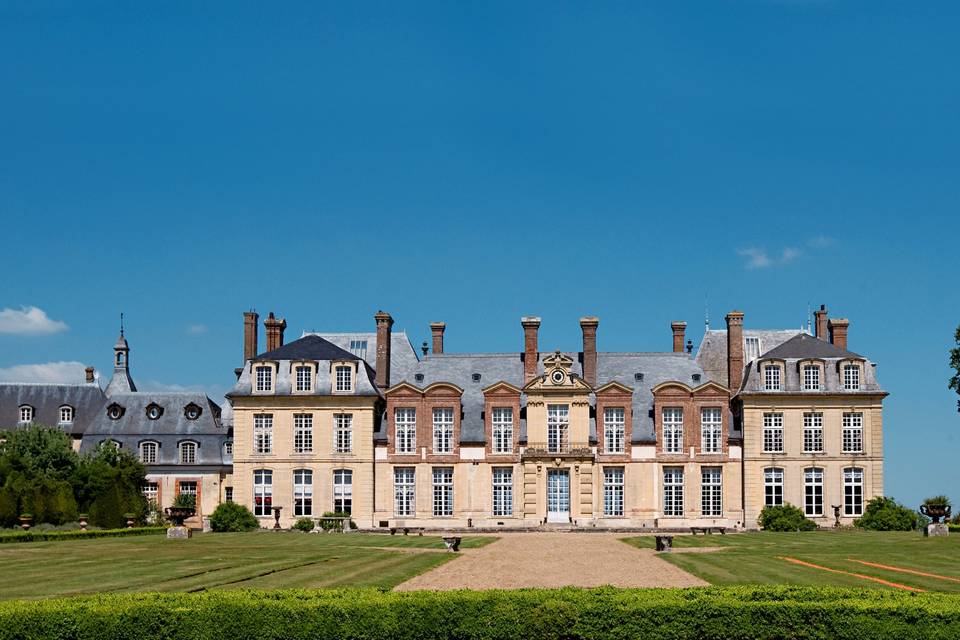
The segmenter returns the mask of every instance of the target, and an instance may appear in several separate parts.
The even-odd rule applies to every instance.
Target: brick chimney
[[[91,384],[95,382],[95,369],[89,366],[85,368],[85,380],[87,384]]]
[[[243,313],[244,319],[244,362],[249,361],[257,355],[258,345],[258,324],[259,316],[255,311],[251,310]]]
[[[376,385],[382,389],[387,389],[390,385],[391,342],[393,319],[390,314],[380,310],[375,315],[377,337],[376,350]]]
[[[684,342],[686,322],[682,321],[675,321],[671,323],[671,327],[673,335],[673,353],[682,353],[684,349]]]
[[[286,323],[285,319],[279,319],[275,318],[274,313],[270,312],[267,318],[264,322],[267,336],[267,340],[266,351],[271,351],[276,349],[284,344],[284,332],[286,327]]]
[[[844,318],[831,318],[828,322],[831,343],[840,349],[847,350],[847,340],[849,324],[849,320]]]
[[[825,305],[821,305],[819,310],[814,312],[815,320],[815,337],[822,340],[827,340],[828,328],[828,313]]]
[[[445,326],[445,322],[435,322],[430,324],[430,328],[432,334],[433,354],[443,354],[444,350],[443,345]]]
[[[583,373],[583,378],[591,387],[595,387],[597,382],[597,358],[596,337],[599,320],[597,317],[582,317],[580,320],[583,338],[583,359],[582,363]]]
[[[537,375],[538,349],[538,331],[541,321],[540,317],[522,317],[521,322],[524,332],[524,353],[523,357],[524,367],[524,384],[528,383]]]
[[[726,315],[727,335],[728,386],[734,394],[738,391],[742,383],[744,368],[743,319],[744,314],[739,311],[732,311]]]

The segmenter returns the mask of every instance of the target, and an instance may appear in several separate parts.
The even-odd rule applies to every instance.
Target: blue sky
[[[956,395],[947,390],[947,351],[960,318],[956,281],[960,160],[959,4],[951,2],[715,1],[681,3],[443,3],[408,5],[400,3],[192,3],[0,2],[0,196],[5,268],[0,287],[0,377],[62,376],[61,362],[81,362],[108,371],[120,311],[126,312],[134,376],[144,388],[191,387],[222,395],[241,359],[242,311],[252,307],[287,317],[288,339],[303,330],[372,330],[375,310],[387,309],[419,345],[431,321],[446,320],[448,351],[520,350],[520,315],[542,316],[541,347],[578,349],[580,315],[598,314],[601,350],[669,350],[671,319],[686,319],[696,343],[702,334],[705,299],[716,327],[729,309],[742,309],[751,328],[801,327],[810,303],[851,319],[850,348],[877,361],[880,380],[891,393],[885,413],[888,493],[912,503],[941,491],[960,499],[956,468],[960,444]]]

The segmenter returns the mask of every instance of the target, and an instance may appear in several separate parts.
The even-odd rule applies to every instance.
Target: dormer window
[[[424,374],[420,373],[416,373],[414,377],[416,382],[423,382],[424,380]]]
[[[337,365],[335,368],[335,391],[340,392],[349,392],[353,390],[353,368],[348,365]]]
[[[179,458],[181,464],[196,464],[196,460],[197,442],[186,441],[179,444],[180,453]]]
[[[257,392],[270,392],[273,388],[273,367],[266,365],[262,365],[255,367],[255,378],[256,384],[255,388]]]
[[[62,405],[59,410],[59,420],[60,424],[69,424],[73,422],[74,418],[74,408],[68,405]]]
[[[310,392],[313,388],[313,376],[312,367],[305,365],[297,365],[294,370],[295,376],[295,390],[298,392]]]
[[[853,363],[848,363],[843,365],[842,369],[843,377],[843,388],[847,391],[856,391],[860,389],[860,365]]]
[[[479,373],[473,373],[472,376],[472,381],[476,383],[481,381],[481,374]]]
[[[146,416],[151,420],[157,420],[162,416],[163,412],[163,408],[155,403],[150,403],[146,408]]]
[[[233,458],[233,441],[226,441],[223,446],[223,453],[224,457],[229,458]]]
[[[803,391],[821,391],[821,384],[820,365],[809,363],[803,365],[802,369],[803,379]]]
[[[744,357],[746,362],[749,362],[759,357],[760,353],[760,339],[757,337],[746,337],[744,340]]]
[[[156,464],[158,460],[158,452],[159,446],[157,442],[149,441],[145,441],[140,444],[140,461],[145,464]]]
[[[109,418],[113,420],[117,420],[121,418],[124,414],[125,410],[122,406],[116,403],[113,403],[107,407],[107,414]]]
[[[202,413],[202,408],[194,403],[189,403],[184,409],[184,416],[189,420],[194,421],[198,419]]]
[[[25,424],[29,423],[33,421],[35,416],[35,411],[33,407],[28,405],[23,405],[19,407],[19,422]]]
[[[781,372],[780,365],[771,363],[764,366],[764,389],[767,391],[779,391],[782,389]]]

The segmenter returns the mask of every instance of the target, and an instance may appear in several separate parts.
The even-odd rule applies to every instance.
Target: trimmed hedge
[[[0,534],[0,543],[13,543],[86,539],[165,534],[167,527],[140,527],[120,529],[56,531],[30,531],[7,534]]]
[[[117,594],[45,601],[15,601],[0,603],[0,640],[157,638],[188,639],[286,638],[389,639],[592,639],[596,640],[705,638],[710,639],[785,638],[955,638],[960,636],[960,599],[955,595],[782,586],[778,587],[713,587],[701,589],[578,589],[505,591],[385,592],[374,590],[212,591],[195,594]]]

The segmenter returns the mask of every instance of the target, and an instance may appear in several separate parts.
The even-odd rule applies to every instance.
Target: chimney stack
[[[840,349],[847,350],[847,339],[849,324],[849,320],[844,318],[831,318],[828,323],[830,336],[830,342]]]
[[[521,322],[524,332],[524,354],[523,358],[524,366],[524,384],[528,383],[537,375],[538,349],[538,331],[541,320],[539,317],[522,317]]]
[[[95,382],[95,371],[93,367],[89,366],[85,368],[85,380],[87,384],[91,384]]]
[[[284,341],[284,332],[286,327],[286,323],[285,319],[279,319],[275,318],[274,313],[270,312],[264,323],[267,335],[267,340],[266,351],[271,351],[276,349],[283,345]]]
[[[380,310],[375,315],[377,340],[376,349],[376,385],[382,389],[387,389],[390,385],[391,342],[393,319],[390,314]]]
[[[728,387],[734,394],[738,391],[742,383],[744,368],[743,319],[745,315],[739,311],[732,311],[726,315],[727,333]]]
[[[432,335],[433,353],[436,354],[443,354],[444,350],[443,346],[443,342],[445,327],[445,322],[435,322],[430,324],[430,327]]]
[[[244,312],[244,362],[251,360],[257,355],[258,345],[258,324],[259,316],[254,310]]]
[[[673,335],[673,353],[682,353],[684,349],[684,342],[686,322],[682,321],[675,321],[671,323],[671,327]]]
[[[815,337],[822,340],[827,340],[828,328],[828,313],[825,305],[821,305],[819,310],[814,312],[815,320]]]
[[[597,382],[597,358],[596,337],[599,319],[591,316],[592,317],[581,317],[580,322],[583,339],[583,357],[582,366],[584,379],[591,387],[595,387]]]

